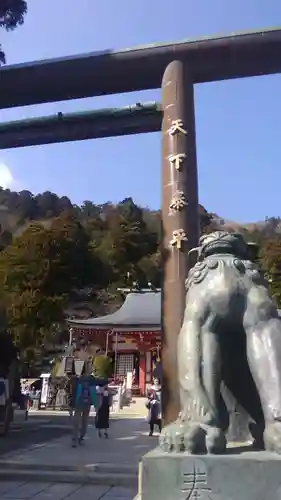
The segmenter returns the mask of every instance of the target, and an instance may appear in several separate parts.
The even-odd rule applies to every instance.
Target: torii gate
[[[194,103],[193,86],[197,83],[277,73],[281,72],[281,29],[270,29],[261,31],[168,44],[144,46],[117,52],[108,51],[4,67],[0,68],[0,109],[12,107],[157,88],[162,85],[162,106],[156,104],[138,105],[119,110],[106,110],[84,113],[77,113],[15,122],[0,125],[0,149],[32,145],[155,131],[162,127],[162,210],[163,242],[162,246],[164,273],[163,295],[162,299],[164,399],[163,399],[165,423],[175,419],[178,409],[176,361],[176,339],[183,319],[185,290],[184,285],[189,265],[186,251],[197,246],[199,234],[198,199]]]

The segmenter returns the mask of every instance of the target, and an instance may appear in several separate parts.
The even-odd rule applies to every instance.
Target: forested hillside
[[[80,316],[105,314],[119,306],[122,300],[117,288],[138,282],[140,286],[147,286],[148,282],[157,287],[161,287],[160,230],[161,213],[137,206],[130,197],[115,205],[109,202],[102,205],[96,205],[91,201],[85,201],[81,206],[73,205],[67,196],[60,197],[50,192],[34,195],[28,191],[16,192],[0,189],[0,245],[0,281],[1,303],[6,325],[25,357],[33,357],[36,349],[40,349],[44,343],[62,341],[65,333],[64,320],[66,314],[73,314],[73,304],[77,315],[80,306]],[[281,243],[279,218],[269,218],[261,224],[239,227],[248,240],[253,240],[261,244],[260,261],[272,282],[271,286],[277,300],[281,305]],[[202,232],[207,232],[220,227],[227,228],[227,224],[200,206],[200,223]]]

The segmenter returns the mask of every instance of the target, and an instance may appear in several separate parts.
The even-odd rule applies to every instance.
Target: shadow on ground
[[[50,465],[54,467],[67,466],[88,466],[97,463],[112,463],[136,466],[143,455],[155,447],[158,442],[158,436],[148,437],[148,425],[145,419],[131,418],[124,418],[112,421],[109,430],[109,439],[99,438],[96,431],[92,417],[88,430],[84,445],[74,449],[71,446],[71,438],[70,434],[62,437],[42,444],[32,449],[22,450],[13,454],[13,460],[20,462],[24,461],[26,465],[39,464]]]

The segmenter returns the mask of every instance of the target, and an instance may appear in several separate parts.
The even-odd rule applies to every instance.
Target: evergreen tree
[[[269,281],[271,292],[277,302],[278,306],[281,307],[281,237],[278,236],[273,239],[266,241],[260,253],[260,261],[265,274]]]
[[[0,28],[4,28],[8,31],[15,29],[19,25],[23,24],[25,15],[27,11],[27,2],[24,0],[0,0]],[[4,52],[1,49],[1,44],[0,46],[0,65],[1,63],[5,64],[6,61]]]

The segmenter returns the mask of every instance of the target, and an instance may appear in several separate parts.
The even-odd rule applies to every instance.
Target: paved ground
[[[145,418],[147,415],[147,410],[145,404],[147,399],[139,396],[138,398],[134,398],[128,406],[124,406],[121,411],[117,412],[111,412],[111,418],[121,418],[130,416],[134,418],[141,418],[139,417]],[[30,409],[30,415],[34,415],[38,414],[47,416],[52,415],[56,415],[60,414],[62,415],[66,415],[69,413],[66,411],[54,410],[50,409],[46,410],[34,410]]]
[[[4,437],[0,437],[0,456],[6,453],[44,443],[44,442],[48,442],[53,439],[56,439],[70,432],[68,415],[44,415],[38,414],[36,415],[30,415],[27,422],[21,421],[16,421],[15,425],[13,425],[8,435]]]
[[[96,464],[107,463],[137,467],[138,463],[142,456],[156,446],[157,442],[157,437],[148,437],[148,423],[142,418],[120,418],[112,421],[109,431],[109,439],[99,439],[96,432],[93,418],[90,423],[84,445],[75,449],[71,448],[71,439],[68,428],[61,426],[60,433],[65,429],[68,434],[58,439],[54,439],[44,442],[44,445],[22,450],[15,450],[7,455],[5,459],[12,457],[13,461],[24,463],[26,465],[37,467],[39,463],[49,467],[59,468],[65,467],[92,467]],[[45,431],[45,426],[41,426],[39,433],[44,436]],[[54,424],[46,427],[50,431]],[[60,418],[65,421],[66,417],[58,417],[58,422]]]
[[[94,500],[133,500],[136,494],[136,490],[129,488],[85,485],[61,483],[46,484],[42,483],[20,482],[2,482],[0,485],[0,495],[1,499],[20,500]]]
[[[94,419],[90,418],[90,423],[84,445],[74,449],[71,446],[71,440],[69,418],[66,414],[60,414],[50,415],[46,421],[47,415],[36,414],[31,417],[28,424],[23,424],[21,429],[15,430],[4,440],[0,441],[0,481],[0,498],[4,500],[65,500],[133,500],[137,494],[138,464],[142,456],[157,444],[157,437],[148,437],[148,425],[145,419],[131,416],[115,418],[111,421],[108,440],[98,438],[94,424]]]

